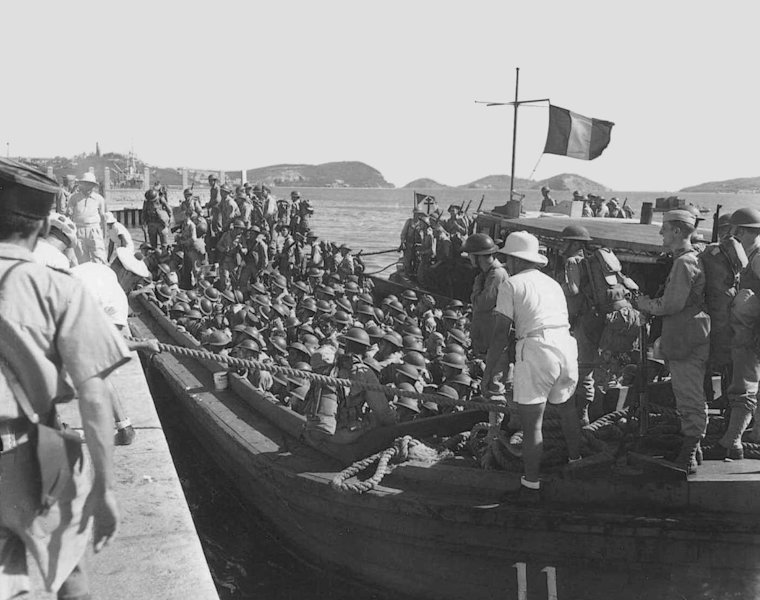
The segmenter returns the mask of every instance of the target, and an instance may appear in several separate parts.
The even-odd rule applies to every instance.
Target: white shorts
[[[559,404],[563,403],[573,396],[578,380],[578,354],[576,342],[567,329],[547,329],[539,336],[526,338],[518,341],[516,347],[516,360],[514,369],[513,398],[516,403],[527,405],[544,403]]]

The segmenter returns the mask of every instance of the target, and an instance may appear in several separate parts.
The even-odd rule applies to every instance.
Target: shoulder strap
[[[27,418],[33,423],[39,423],[39,418],[32,407],[28,397],[11,367],[1,352],[0,354],[0,368],[14,394],[16,400]],[[25,262],[21,260],[16,260],[6,271],[0,279],[0,289],[2,289],[3,285],[12,271]]]
[[[35,424],[39,422],[39,417],[34,411],[27,395],[15,374],[4,358],[0,355],[0,370],[5,377],[11,389],[20,408],[30,422]]]

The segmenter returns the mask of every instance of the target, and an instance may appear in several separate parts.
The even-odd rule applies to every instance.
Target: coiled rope
[[[410,460],[419,460],[434,461],[438,459],[439,455],[437,451],[427,446],[422,442],[408,435],[395,439],[390,447],[366,458],[355,462],[335,476],[330,483],[332,488],[343,492],[351,492],[360,494],[365,493],[377,487],[385,475],[392,470],[392,464],[397,464]],[[377,466],[372,477],[363,481],[348,481],[371,466],[377,461]]]
[[[228,356],[200,349],[196,349],[159,342],[158,346],[160,350],[173,354],[201,360],[210,360],[244,368],[264,370],[274,373],[279,373],[324,384],[361,389],[386,393],[433,402],[440,406],[461,406],[470,409],[507,413],[508,409],[503,403],[469,400],[454,400],[434,394],[402,390],[389,385],[368,383],[333,377],[309,371],[305,371],[279,365],[269,364],[255,360]]]

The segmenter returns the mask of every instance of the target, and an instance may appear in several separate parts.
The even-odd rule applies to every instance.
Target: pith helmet
[[[730,225],[735,226],[749,228],[760,228],[760,210],[753,208],[742,208],[735,211],[730,218]]]
[[[462,247],[462,252],[477,255],[486,255],[496,253],[497,248],[491,237],[483,233],[476,233],[469,236]]]
[[[584,226],[578,225],[568,225],[561,231],[561,237],[566,240],[587,241],[591,241],[592,239],[588,231]]]

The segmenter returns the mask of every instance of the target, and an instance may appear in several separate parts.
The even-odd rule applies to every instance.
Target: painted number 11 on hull
[[[527,564],[523,562],[517,562],[512,565],[517,571],[517,575],[518,591],[517,600],[527,600],[528,596],[527,575]],[[547,600],[558,600],[556,577],[556,568],[549,566],[542,568],[541,572],[546,574],[547,595],[548,594]]]

